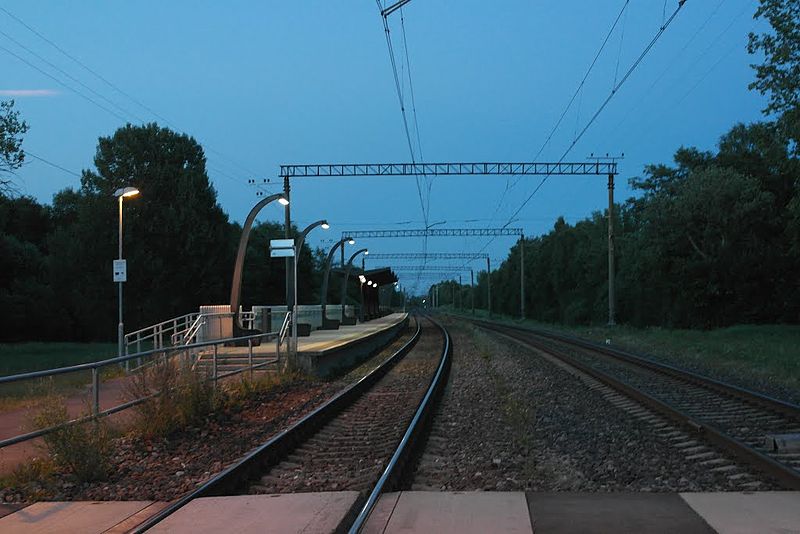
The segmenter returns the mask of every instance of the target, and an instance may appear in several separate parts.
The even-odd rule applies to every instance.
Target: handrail
[[[277,336],[277,331],[258,334],[200,342],[178,347],[170,347],[158,349],[153,349],[116,357],[104,360],[45,370],[35,371],[0,377],[0,384],[10,383],[28,379],[39,378],[95,369],[118,363],[123,363],[138,358],[142,358],[156,354],[165,354],[171,352],[183,352],[189,349],[201,348],[210,346],[259,338]]]
[[[152,330],[160,326],[164,326],[169,324],[186,320],[194,316],[200,315],[198,312],[192,312],[181,316],[163,321],[147,327],[142,328],[138,330],[130,332],[124,335],[126,338],[140,334],[146,332],[144,331]]]
[[[63,428],[113,414],[141,403],[154,396],[158,393],[124,403],[102,411],[99,408],[99,368],[128,361],[132,359],[141,358],[155,354],[166,356],[170,353],[184,353],[189,350],[211,346],[219,345],[233,342],[246,341],[250,342],[254,339],[276,336],[276,332],[264,333],[216,340],[177,347],[150,350],[105,360],[52,369],[19,374],[4,377],[0,377],[0,385],[32,379],[88,370],[92,370],[93,414],[76,418],[61,424],[0,440],[0,450],[4,447],[32,439]],[[247,368],[238,371],[219,376],[210,377],[209,380],[215,380],[247,370]],[[251,368],[260,367],[267,364],[260,364]]]

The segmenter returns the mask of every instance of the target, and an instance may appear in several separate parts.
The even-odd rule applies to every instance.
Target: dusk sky
[[[280,163],[382,163],[410,161],[382,20],[375,1],[242,2],[180,1],[100,2],[6,0],[0,6],[0,99],[12,98],[30,127],[23,148],[67,170],[61,170],[30,157],[18,177],[18,190],[48,204],[60,189],[79,186],[79,171],[91,168],[98,137],[108,136],[125,123],[156,122],[193,136],[206,148],[210,175],[222,206],[232,219],[241,221],[258,198],[248,179],[271,179],[270,192],[277,192]],[[550,142],[538,153],[582,79],[626,1],[490,2],[413,0],[402,9],[423,161],[557,161],[673,11],[678,1],[630,1],[580,93]],[[746,87],[754,79],[750,64],[761,60],[746,53],[747,33],[766,30],[765,22],[752,20],[757,1],[688,0],[662,37],[563,161],[584,161],[590,153],[624,154],[616,194],[620,201],[633,194],[626,183],[649,163],[668,163],[680,145],[710,150],[734,123],[761,120],[765,99]],[[422,228],[425,224],[413,177],[296,179],[292,184],[292,213],[299,227],[322,217],[332,222],[328,236],[317,230],[308,241],[321,246],[344,230]],[[429,221],[439,228],[493,228],[505,225],[542,178],[438,177],[431,182]],[[510,224],[533,236],[549,231],[558,215],[574,222],[606,207],[606,177],[551,177]],[[409,119],[415,135],[399,10],[388,19]],[[431,238],[429,252],[478,252],[487,242],[479,238]],[[421,251],[421,241],[376,239],[359,243],[376,252]],[[496,265],[505,257],[514,238],[496,238],[487,249]],[[128,95],[108,85],[10,16],[9,12]],[[283,219],[276,204],[261,215],[266,219]],[[146,190],[137,201],[147,202]]]

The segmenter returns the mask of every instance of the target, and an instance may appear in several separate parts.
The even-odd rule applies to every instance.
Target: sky
[[[269,192],[278,192],[280,164],[411,162],[411,158],[382,20],[376,2],[319,0],[284,2],[141,1],[137,2],[4,0],[0,5],[0,99],[12,98],[30,128],[23,147],[61,169],[31,157],[18,176],[18,190],[48,204],[59,190],[78,187],[80,170],[92,168],[98,137],[110,135],[125,123],[155,122],[193,136],[206,148],[208,173],[230,218],[241,222],[258,199],[252,178]],[[765,22],[753,20],[756,0],[687,0],[657,42],[626,79],[625,75],[678,5],[677,0],[564,0],[557,2],[510,0],[501,2],[413,0],[387,19],[415,160],[428,162],[583,161],[591,154],[621,155],[615,198],[620,202],[634,194],[626,182],[652,163],[669,163],[680,145],[713,151],[720,136],[736,123],[761,120],[766,98],[746,88],[754,77],[750,65],[761,60],[746,53],[747,33],[767,30]],[[425,228],[425,220],[439,228],[522,228],[528,237],[548,232],[559,215],[572,223],[607,207],[606,177],[550,176],[540,188],[541,176],[420,177],[426,211],[424,215],[414,177],[299,178],[292,181],[292,218],[300,228],[321,217],[330,220],[331,231],[316,230],[308,237],[311,245],[327,247],[346,230]],[[514,237],[480,238],[429,238],[428,252],[484,252],[498,266],[514,243]],[[421,252],[421,239],[363,239],[351,251],[366,245],[373,252]],[[262,211],[261,220],[283,220],[277,203]],[[624,82],[593,121],[593,116],[623,78]],[[404,273],[400,282],[411,287],[417,278]],[[557,130],[553,128],[575,94]],[[587,70],[609,36],[588,76]]]

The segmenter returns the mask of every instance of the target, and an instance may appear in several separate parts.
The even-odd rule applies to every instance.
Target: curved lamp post
[[[326,300],[329,280],[330,270],[334,253],[341,246],[343,247],[345,243],[353,244],[356,242],[349,236],[343,238],[333,245],[328,254],[326,262],[326,266],[323,277],[323,283],[321,293],[321,297],[322,319],[324,324],[326,317]]]
[[[244,329],[239,323],[239,308],[241,292],[242,273],[245,254],[250,232],[255,218],[260,211],[268,204],[276,200],[284,206],[288,206],[289,202],[284,195],[282,193],[269,196],[257,203],[250,211],[244,223],[236,258],[231,289],[230,306],[233,317],[234,337],[236,334],[236,329]]]
[[[328,230],[330,227],[327,220],[323,219],[312,223],[299,233],[295,239],[295,245],[296,255],[293,261],[299,261],[299,255],[305,241],[307,235],[314,229],[321,226],[324,230]],[[294,280],[294,271],[292,268],[290,275],[290,283],[288,295],[287,310],[292,310],[294,305],[294,285],[296,284],[296,280]]]
[[[116,190],[113,195],[118,198],[118,259],[122,261],[123,217],[123,198],[129,198],[137,195],[141,192],[135,187],[124,187]],[[123,315],[123,281],[118,281],[118,304],[119,308],[118,313],[119,317],[118,324],[118,357],[123,355],[124,334]]]
[[[347,287],[349,277],[352,266],[353,261],[359,254],[363,253],[368,256],[369,252],[367,248],[364,248],[359,250],[352,254],[347,263],[345,269],[345,273],[343,279],[342,289],[341,294],[341,313],[342,321],[344,321],[345,313],[345,307]]]

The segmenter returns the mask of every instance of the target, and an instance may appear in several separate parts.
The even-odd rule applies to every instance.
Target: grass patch
[[[112,343],[59,343],[28,342],[24,343],[0,343],[0,376],[4,376],[28,372],[67,366],[113,358],[117,356],[117,345]]]
[[[608,339],[613,346],[652,356],[661,361],[700,372],[736,381],[743,385],[757,386],[767,384],[791,391],[800,397],[800,326],[788,325],[741,325],[707,331],[651,327],[647,328],[635,328],[623,325],[613,326],[575,326],[548,324],[495,315],[493,319],[498,321],[564,333],[603,343]],[[476,316],[486,318],[485,310],[476,310]]]
[[[30,342],[26,343],[0,344],[0,377],[103,360],[115,357],[117,348],[115,344],[101,343],[55,343]],[[91,384],[91,371],[81,371],[52,377],[29,380],[0,385],[0,411],[7,411],[25,406],[31,400],[41,396],[43,390],[64,395],[70,394]],[[105,366],[101,371],[101,381],[121,375],[123,371],[119,366]]]

